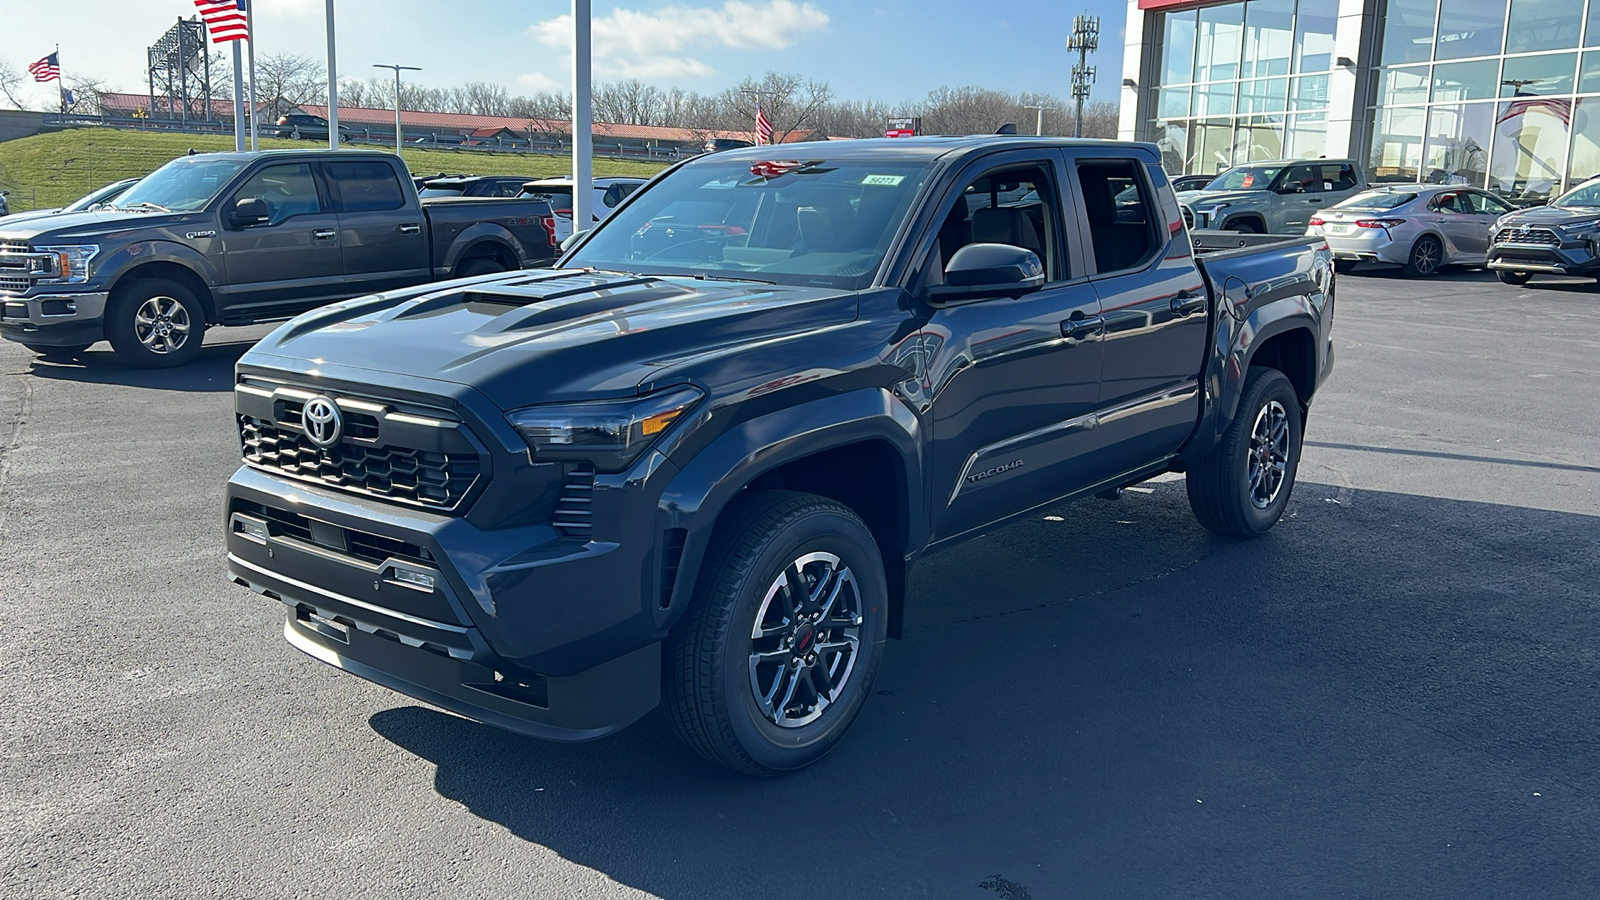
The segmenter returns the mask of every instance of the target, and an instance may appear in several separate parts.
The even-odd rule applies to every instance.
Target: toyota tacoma
[[[983,135],[733,149],[683,162],[634,194],[571,245],[555,271],[508,273],[390,292],[331,305],[285,324],[240,359],[235,376],[236,420],[244,461],[227,486],[224,515],[230,579],[285,605],[287,641],[318,660],[467,717],[541,738],[582,741],[618,731],[664,701],[677,734],[708,759],[751,774],[775,774],[807,766],[836,744],[866,703],[888,639],[900,635],[917,602],[906,590],[908,568],[928,554],[1065,499],[1109,493],[1168,472],[1183,472],[1198,522],[1227,536],[1252,537],[1273,528],[1291,498],[1308,407],[1331,367],[1334,273],[1325,240],[1188,232],[1153,145]]]

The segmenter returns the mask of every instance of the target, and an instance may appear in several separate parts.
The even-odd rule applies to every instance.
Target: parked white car
[[[545,200],[555,213],[556,222],[555,239],[558,244],[573,234],[572,206],[573,184],[570,177],[535,180],[525,183],[519,196]],[[602,177],[593,179],[593,198],[590,203],[594,223],[601,221],[630,194],[646,183],[648,179],[636,177]]]

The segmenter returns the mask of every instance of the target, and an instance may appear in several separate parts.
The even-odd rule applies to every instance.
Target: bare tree
[[[351,78],[341,78],[338,84],[340,106],[346,106],[368,108],[375,107],[374,98],[371,94],[369,88],[369,82]]]
[[[306,104],[323,105],[327,104],[326,85],[326,69],[324,63],[311,57],[285,53],[265,56],[257,59],[257,101],[264,109],[264,117],[270,121]]]
[[[819,123],[811,120],[834,98],[831,87],[824,81],[805,81],[799,74],[768,72],[760,81],[748,78],[738,86],[723,93],[722,102],[729,115],[721,124],[725,130],[750,131],[754,129],[756,106],[755,96],[744,91],[760,91],[762,108],[773,127],[775,142],[782,142],[797,132],[817,130]]]
[[[15,68],[9,61],[0,60],[0,96],[12,107],[19,110],[24,110],[28,108],[22,96],[22,92],[30,80],[22,71]]]

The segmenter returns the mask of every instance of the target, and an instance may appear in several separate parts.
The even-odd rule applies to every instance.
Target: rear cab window
[[[1150,184],[1142,175],[1140,163],[1132,159],[1077,160],[1076,166],[1088,228],[1087,238],[1100,274],[1138,269],[1151,261],[1164,245],[1158,238],[1159,209]]]

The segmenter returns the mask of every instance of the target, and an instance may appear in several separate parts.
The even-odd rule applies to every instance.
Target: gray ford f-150
[[[180,157],[135,184],[108,209],[0,223],[0,335],[47,356],[70,357],[104,337],[128,363],[151,367],[183,364],[199,350],[205,327],[283,319],[335,300],[442,279],[515,269],[548,262],[556,255],[555,221],[548,204],[531,198],[419,201],[403,161],[388,153],[346,151],[271,151],[255,153],[209,153]]]
[[[224,500],[229,577],[286,606],[287,640],[321,661],[469,717],[539,737],[580,741],[618,731],[665,699],[678,734],[707,758],[746,772],[770,775],[811,764],[839,740],[866,701],[887,640],[917,613],[906,573],[924,555],[1066,498],[1106,494],[1166,472],[1186,472],[1190,504],[1204,527],[1241,538],[1267,532],[1282,516],[1294,485],[1308,405],[1331,368],[1334,273],[1325,240],[1188,232],[1152,144],[988,136],[839,142],[730,150],[684,162],[628,198],[547,272],[504,274],[353,299],[300,317],[259,342],[236,366],[236,417],[243,457]]]

